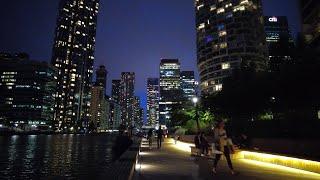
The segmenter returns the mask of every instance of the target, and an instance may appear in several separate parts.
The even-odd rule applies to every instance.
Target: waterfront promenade
[[[226,179],[230,180],[234,179],[245,180],[277,180],[320,179],[320,174],[313,173],[309,172],[281,166],[268,164],[244,159],[233,160],[235,170],[240,173],[237,175],[231,175],[228,169],[225,161],[220,161],[217,169],[218,173],[214,176],[211,172],[213,161],[204,157],[192,157],[186,148],[182,148],[177,145],[175,145],[172,139],[165,139],[162,149],[158,150],[155,143],[153,144],[153,148],[149,149],[146,141],[142,144],[139,163],[136,166],[136,171],[134,177],[135,180],[167,180],[171,179],[180,180],[189,180],[194,179],[205,180],[214,179],[221,180]]]

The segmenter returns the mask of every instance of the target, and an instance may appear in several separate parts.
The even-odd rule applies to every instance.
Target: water
[[[97,179],[101,179],[112,161],[113,156],[112,147],[115,138],[107,135],[30,135],[20,136],[16,135],[14,136],[4,136],[0,137],[0,179]]]

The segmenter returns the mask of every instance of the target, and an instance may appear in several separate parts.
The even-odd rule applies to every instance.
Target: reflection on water
[[[106,135],[38,135],[16,136],[6,136],[0,137],[0,179],[59,179],[63,178],[78,179],[92,179],[103,178],[106,169],[110,164],[112,160],[112,145],[114,141],[113,137]]]

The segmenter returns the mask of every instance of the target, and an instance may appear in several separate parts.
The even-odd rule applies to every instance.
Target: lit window
[[[197,7],[198,10],[203,7],[204,7],[204,4],[201,4],[198,6]]]
[[[232,5],[232,3],[228,3],[230,4],[226,4],[225,7],[226,8],[233,6]]]
[[[226,48],[227,48],[227,43],[225,42],[223,43],[221,43],[220,46],[221,49]]]
[[[245,9],[245,7],[243,6],[238,6],[233,9],[234,12],[239,11],[244,11]]]
[[[215,91],[221,91],[222,89],[222,84],[219,84],[215,85]]]
[[[219,37],[225,36],[227,33],[226,31],[219,31]]]
[[[230,63],[223,63],[222,65],[222,69],[229,69],[230,67]]]
[[[198,29],[202,29],[205,28],[205,23],[201,23],[198,27]]]
[[[213,4],[210,8],[210,11],[212,11],[216,10],[216,6],[214,5]]]
[[[243,0],[239,3],[242,4],[248,4],[250,2],[247,0]]]
[[[225,11],[225,9],[224,8],[220,8],[217,10],[217,14],[224,13]]]

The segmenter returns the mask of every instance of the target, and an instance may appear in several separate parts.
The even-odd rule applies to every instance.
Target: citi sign
[[[269,22],[277,22],[277,20],[278,22],[277,17],[269,17],[268,21],[269,19]]]

